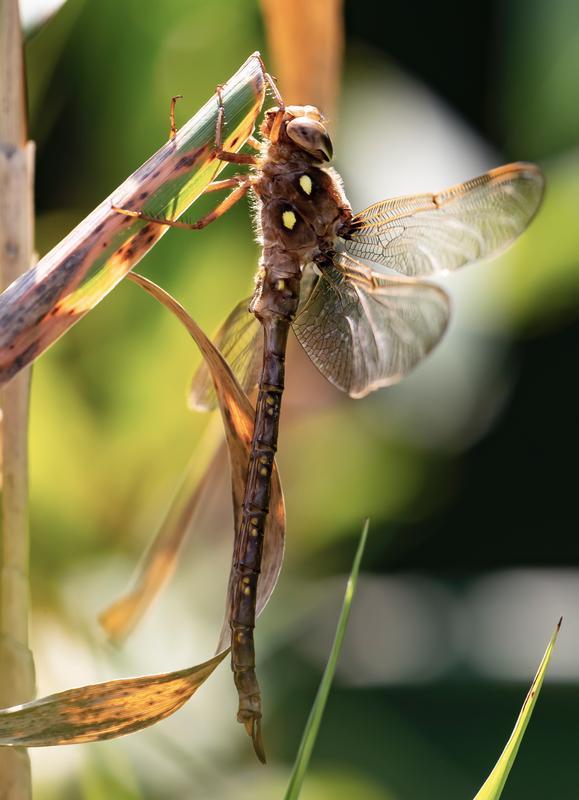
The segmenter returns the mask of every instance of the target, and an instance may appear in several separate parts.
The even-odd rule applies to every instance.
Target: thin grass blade
[[[169,229],[166,225],[145,222],[116,212],[112,206],[141,211],[153,217],[176,219],[195,201],[226,164],[214,158],[214,143],[218,104],[215,94],[193,118],[180,129],[174,139],[169,141],[103,202],[35,266],[8,287],[0,297],[0,385],[9,380],[24,366],[31,362],[106,296]],[[255,53],[223,87],[226,124],[225,149],[238,151],[253,132],[255,121],[263,103],[265,88],[262,61]]]
[[[285,796],[285,800],[296,800],[299,796],[320,726],[345,634],[357,581],[361,561],[365,547],[368,533],[369,521],[366,519],[348,581],[333,643],[326,667],[304,731],[288,787]]]
[[[523,705],[512,733],[498,761],[482,787],[473,800],[499,800],[511,769],[513,765],[520,745],[529,722],[542,685],[561,625],[562,620],[560,620],[550,641]]]

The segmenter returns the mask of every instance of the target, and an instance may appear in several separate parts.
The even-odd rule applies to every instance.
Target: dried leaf
[[[191,668],[163,674],[111,681],[68,690],[25,704],[0,711],[0,745],[21,745],[29,747],[83,743],[118,737],[152,725],[177,711],[205,681],[226,655],[226,650],[207,662]]]

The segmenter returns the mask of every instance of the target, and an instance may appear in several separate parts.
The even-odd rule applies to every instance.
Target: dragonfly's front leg
[[[113,210],[124,215],[145,221],[190,230],[200,230],[219,218],[237,202],[244,197],[252,184],[253,178],[249,175],[237,175],[227,179],[213,182],[206,187],[205,192],[215,191],[235,187],[227,197],[210,212],[195,222],[191,223],[148,215],[141,211],[112,206]],[[229,152],[223,149],[224,107],[221,92],[222,87],[217,86],[218,111],[215,134],[215,157],[223,161],[246,165],[254,165],[258,163],[259,157],[255,155]],[[182,96],[178,95],[172,98],[170,108],[170,140],[174,139],[176,134],[175,115],[175,103]],[[254,137],[249,137],[249,145],[255,149],[260,149],[260,144]]]
[[[213,182],[206,187],[205,192],[215,191],[235,187],[229,195],[210,212],[195,222],[191,223],[148,215],[141,211],[122,208],[113,205],[112,209],[121,214],[148,222],[190,230],[200,230],[219,218],[237,202],[245,196],[252,183],[252,177],[248,176],[236,176],[226,180]]]
[[[225,110],[221,93],[222,87],[218,86],[216,90],[218,101],[218,110],[215,134],[215,155],[219,160],[242,165],[257,165],[259,161],[259,157],[254,155],[227,151],[223,149],[223,135],[225,120]],[[252,137],[249,138],[256,142]]]

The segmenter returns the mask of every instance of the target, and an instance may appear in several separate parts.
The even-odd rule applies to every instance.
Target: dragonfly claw
[[[252,718],[245,721],[244,724],[246,730],[248,734],[252,739],[255,752],[260,762],[264,764],[266,763],[266,758],[261,731],[261,718]]]

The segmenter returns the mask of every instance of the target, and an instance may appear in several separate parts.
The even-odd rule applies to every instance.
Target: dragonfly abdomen
[[[260,729],[261,709],[261,696],[255,672],[255,657],[253,631],[255,624],[256,596],[263,546],[265,523],[269,507],[272,471],[277,444],[280,412],[284,382],[286,345],[291,320],[297,311],[301,273],[297,264],[297,272],[280,277],[280,272],[266,267],[253,305],[264,331],[264,355],[256,408],[255,421],[238,542],[233,565],[233,583],[231,595],[232,668],[239,697],[238,721],[244,724],[254,743],[255,750],[260,760],[265,761]]]

